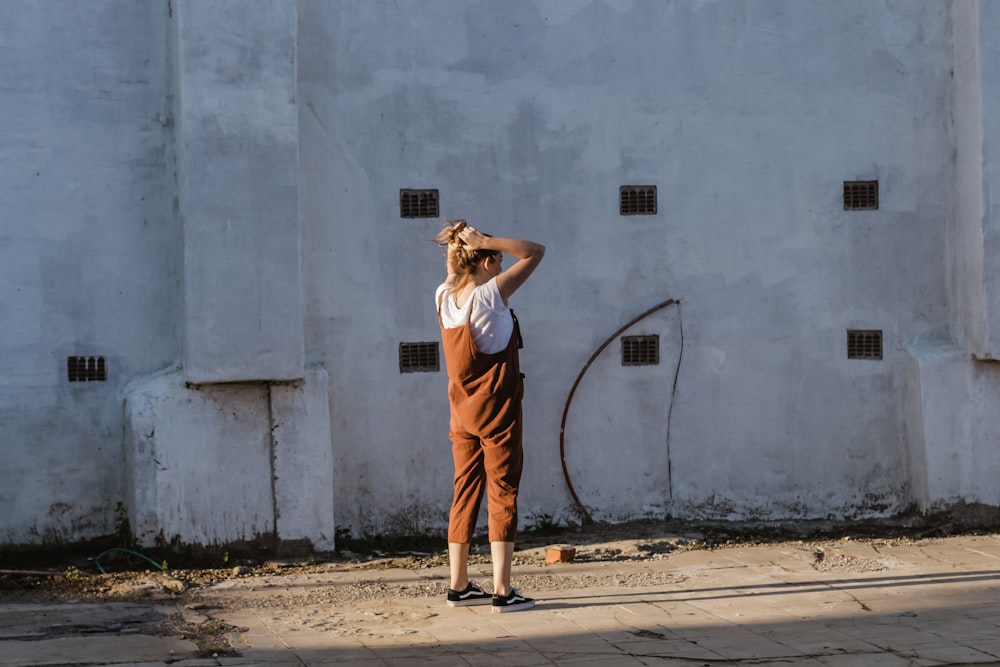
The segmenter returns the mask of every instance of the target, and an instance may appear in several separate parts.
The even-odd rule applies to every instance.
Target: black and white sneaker
[[[492,613],[502,613],[526,610],[535,606],[535,600],[522,596],[519,590],[515,588],[512,588],[507,596],[493,595],[492,600]]]
[[[466,588],[462,591],[457,591],[449,589],[447,595],[447,605],[450,607],[457,607],[490,604],[492,596],[484,591],[476,582],[470,580]]]

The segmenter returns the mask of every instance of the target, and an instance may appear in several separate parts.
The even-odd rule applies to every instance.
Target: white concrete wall
[[[978,357],[987,356],[987,315],[985,291],[984,236],[984,107],[980,44],[980,13],[977,2],[959,2],[952,6],[955,81],[953,106],[956,138],[954,180],[954,223],[949,227],[947,259],[954,337]]]
[[[986,326],[984,350],[978,356],[995,360],[1000,359],[1000,203],[994,195],[997,187],[998,167],[996,157],[1000,152],[1000,120],[997,113],[1000,109],[1000,47],[993,38],[1000,26],[1000,7],[996,3],[978,2],[979,47],[979,62],[982,84],[982,152],[983,160],[981,193],[973,201],[982,202],[983,226],[983,281],[985,285],[984,305]]]
[[[125,382],[175,363],[179,357],[181,234],[172,221],[167,83],[166,2],[4,2],[0,8],[0,186],[3,204],[0,226],[0,482],[0,544],[84,539],[116,532],[117,505],[124,500],[121,399],[119,393]],[[107,358],[108,382],[68,383],[65,359],[72,355],[103,355]]]
[[[174,0],[175,56],[175,104],[179,211],[184,230],[184,376],[192,383],[302,378],[303,350],[297,170],[298,140],[295,90],[296,52],[296,4],[266,0]]]
[[[531,238],[549,246],[545,263],[513,301],[525,333],[527,464],[521,514],[575,518],[559,451],[560,423],[570,386],[596,347],[624,323],[668,297],[682,300],[624,332],[661,336],[661,365],[623,368],[617,340],[593,362],[570,408],[565,435],[567,469],[584,504],[596,519],[878,517],[960,501],[991,503],[987,440],[1000,426],[989,410],[999,380],[977,360],[994,356],[997,308],[996,215],[990,191],[998,87],[992,36],[1000,10],[989,3],[759,0],[706,2],[428,0],[413,8],[395,2],[182,0],[165,3],[41,1],[0,6],[0,85],[8,121],[0,126],[0,184],[9,203],[0,224],[4,324],[0,332],[0,431],[8,463],[0,474],[0,543],[77,539],[112,533],[122,504],[142,541],[222,542],[271,535],[330,547],[337,526],[363,534],[443,529],[451,493],[445,373],[399,373],[398,343],[438,340],[431,293],[443,276],[443,253],[430,242],[442,219],[399,219],[400,188],[440,188],[443,217],[466,217],[491,233]],[[657,184],[660,208],[655,216],[619,217],[617,189],[626,184]],[[64,361],[70,354],[104,354],[112,376],[107,383],[68,384]],[[846,360],[848,328],[883,329],[884,361]],[[842,181],[879,179],[879,211],[843,211]]]
[[[682,362],[681,334],[682,328],[681,306],[671,305],[649,315],[621,333],[626,336],[658,335],[660,340],[660,363],[656,365],[623,367],[619,337],[609,344],[586,370],[571,398],[567,389],[568,409],[564,403],[566,426],[562,446],[568,482],[592,519],[610,521],[640,517],[661,517],[672,510],[674,480],[671,465],[671,427],[674,379]],[[594,460],[594,452],[601,454],[598,466]],[[610,337],[618,327],[605,333]]]
[[[1000,458],[996,457],[997,427],[996,407],[1000,398],[1000,363],[970,360],[968,353],[948,345],[921,344],[913,348],[913,366],[919,382],[915,396],[919,419],[912,422],[914,429],[914,500],[922,511],[945,510],[959,503],[1000,506],[1000,487],[996,483],[1000,470]]]
[[[673,405],[670,462],[663,437],[677,333],[664,322],[664,365],[657,370],[621,368],[610,358],[588,373],[587,407],[570,415],[571,463],[586,503],[607,519],[669,514],[689,517],[756,518],[884,516],[910,505],[902,344],[948,327],[943,250],[950,213],[952,52],[948,5],[941,3],[662,2],[474,3],[440,0],[411,14],[390,3],[301,2],[299,95],[309,356],[330,370],[339,523],[372,532],[405,526],[404,515],[444,520],[450,471],[444,374],[399,375],[394,354],[399,341],[434,340],[438,334],[430,296],[442,273],[440,252],[428,242],[441,220],[400,220],[397,199],[400,187],[439,187],[444,217],[466,217],[490,232],[536,239],[550,248],[541,270],[513,300],[525,331],[527,469],[522,494],[524,514],[572,515],[558,452],[559,420],[570,384],[594,347],[628,319],[668,297],[681,298],[686,349]],[[619,185],[652,183],[659,187],[659,214],[625,219],[616,212]],[[884,329],[885,361],[848,361],[845,354],[847,328]],[[880,180],[880,211],[843,212],[840,185],[855,178]],[[632,478],[643,467],[661,485],[669,462],[673,498]]]
[[[222,544],[261,538],[306,540],[320,550],[334,547],[332,457],[326,372],[305,370],[303,350],[295,79],[297,21],[294,3],[212,1],[171,4],[177,160],[178,222],[184,229],[184,372],[140,380],[125,390],[126,508],[137,542],[146,546],[164,543]]]
[[[995,3],[968,1],[952,3],[951,14],[955,54],[953,114],[955,126],[954,216],[947,228],[945,262],[947,269],[952,326],[950,339],[932,338],[915,342],[908,351],[912,358],[911,420],[907,423],[912,455],[912,496],[916,506],[925,511],[938,511],[958,504],[998,506],[1000,499],[995,481],[1000,471],[996,450],[1000,421],[995,407],[1000,396],[1000,375],[997,365],[1000,324],[1000,279],[997,246],[1000,235],[1000,211],[992,195],[1000,126],[995,117],[1000,104],[997,59],[1000,54],[991,37],[1000,27],[1000,10]]]
[[[211,545],[276,538],[284,540],[308,540],[318,551],[334,548],[333,457],[330,445],[326,372],[308,371],[304,380],[293,383],[235,383],[189,386],[179,372],[160,374],[134,381],[125,391],[126,509],[136,542],[144,547],[173,543]]]

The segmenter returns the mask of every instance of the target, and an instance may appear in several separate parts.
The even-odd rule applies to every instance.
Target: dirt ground
[[[36,570],[37,559],[5,560],[0,569],[0,601],[21,603],[74,602],[121,602],[191,610],[200,620],[195,623],[179,614],[141,619],[142,627],[112,630],[179,636],[196,642],[203,656],[235,654],[240,630],[212,618],[215,611],[260,607],[298,609],[314,605],[349,605],[354,602],[406,597],[444,597],[448,583],[440,569],[448,563],[444,540],[396,538],[392,540],[342,540],[343,548],[336,552],[289,558],[250,558],[223,551],[200,555],[200,566],[170,565],[177,554],[152,553],[140,558],[134,550],[106,551],[99,563],[91,556],[67,551],[64,559]],[[848,574],[875,571],[884,566],[840,553],[837,546],[849,542],[864,542],[876,545],[925,544],[958,532],[950,522],[932,527],[870,524],[834,525],[812,522],[791,525],[671,524],[663,522],[634,522],[617,525],[596,525],[530,532],[521,537],[515,555],[515,566],[544,562],[548,547],[562,543],[576,549],[575,562],[660,560],[678,552],[699,549],[723,549],[756,544],[788,543],[814,551],[814,569]],[[670,573],[637,572],[632,574],[582,574],[531,581],[533,575],[518,578],[517,584],[529,590],[550,590],[609,585],[631,587],[672,583]],[[385,585],[378,572],[391,569],[427,570],[429,575],[407,585]],[[323,574],[353,572],[353,585],[322,585]],[[489,563],[489,543],[474,544],[469,558],[472,565]],[[313,585],[283,587],[282,578],[294,576]],[[108,629],[75,628],[74,632],[102,632]],[[234,588],[251,594],[232,594]]]
[[[345,540],[345,548],[335,552],[288,558],[260,558],[232,557],[224,550],[214,555],[215,564],[188,566],[171,564],[171,554],[153,553],[153,557],[139,558],[125,550],[110,552],[98,563],[83,554],[67,555],[64,562],[34,569],[29,558],[12,564],[8,557],[0,568],[0,600],[31,602],[69,600],[194,600],[206,589],[227,580],[335,572],[395,569],[423,570],[448,564],[444,540],[397,538],[393,540]],[[836,566],[835,546],[845,540],[890,544],[924,541],[965,531],[948,523],[939,526],[866,523],[848,526],[813,522],[780,525],[680,524],[641,521],[613,525],[603,524],[524,533],[518,542],[514,565],[544,561],[547,546],[567,543],[578,550],[574,561],[635,561],[661,559],[678,550],[720,549],[738,545],[790,542],[815,548],[819,567]],[[399,595],[400,591],[381,591],[376,587],[360,585],[329,591],[330,599],[266,601],[256,597],[254,604],[332,603]],[[489,563],[489,544],[484,541],[473,545],[470,563]],[[447,582],[430,580],[424,590],[406,592],[412,595],[444,595]],[[152,566],[151,561],[168,566],[163,570]]]

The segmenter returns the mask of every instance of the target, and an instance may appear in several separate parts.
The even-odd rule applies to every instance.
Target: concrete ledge
[[[314,371],[303,381],[290,384],[248,383],[187,387],[180,372],[156,376],[128,385],[124,402],[127,508],[131,529],[140,546],[152,546],[161,541],[208,545],[252,540],[261,536],[310,540],[316,549],[333,549],[333,466],[328,413],[326,372]]]
[[[334,461],[331,441],[327,374],[325,370],[309,370],[303,382],[271,385],[271,412],[274,453],[274,490],[277,513],[277,537],[282,540],[309,539],[316,550],[325,551],[334,549]]]
[[[995,455],[997,433],[1000,429],[1000,367],[1000,363],[979,361],[950,343],[916,345],[908,350],[913,360],[907,408],[907,422],[909,426],[911,484],[916,505],[922,512],[934,511],[960,504],[1000,505],[1000,490],[995,481],[1000,473],[1000,462]]]

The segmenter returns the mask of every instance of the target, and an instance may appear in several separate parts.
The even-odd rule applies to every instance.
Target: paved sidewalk
[[[0,666],[105,665],[145,667],[260,666],[280,667],[387,666],[686,665],[754,665],[867,666],[1000,665],[1000,535],[935,539],[899,546],[843,541],[821,550],[809,545],[788,544],[674,552],[662,558],[630,562],[598,561],[516,566],[515,581],[540,602],[533,611],[493,615],[488,607],[447,608],[442,597],[394,597],[342,605],[295,605],[307,591],[332,586],[365,586],[389,594],[446,578],[446,569],[356,571],[233,580],[199,593],[199,604],[187,602],[169,607],[135,604],[0,605]],[[210,620],[235,626],[239,655],[200,657],[192,640],[153,633],[154,621],[176,614],[195,625]],[[490,581],[488,564],[475,575],[484,583]],[[67,632],[52,634],[61,623]]]

